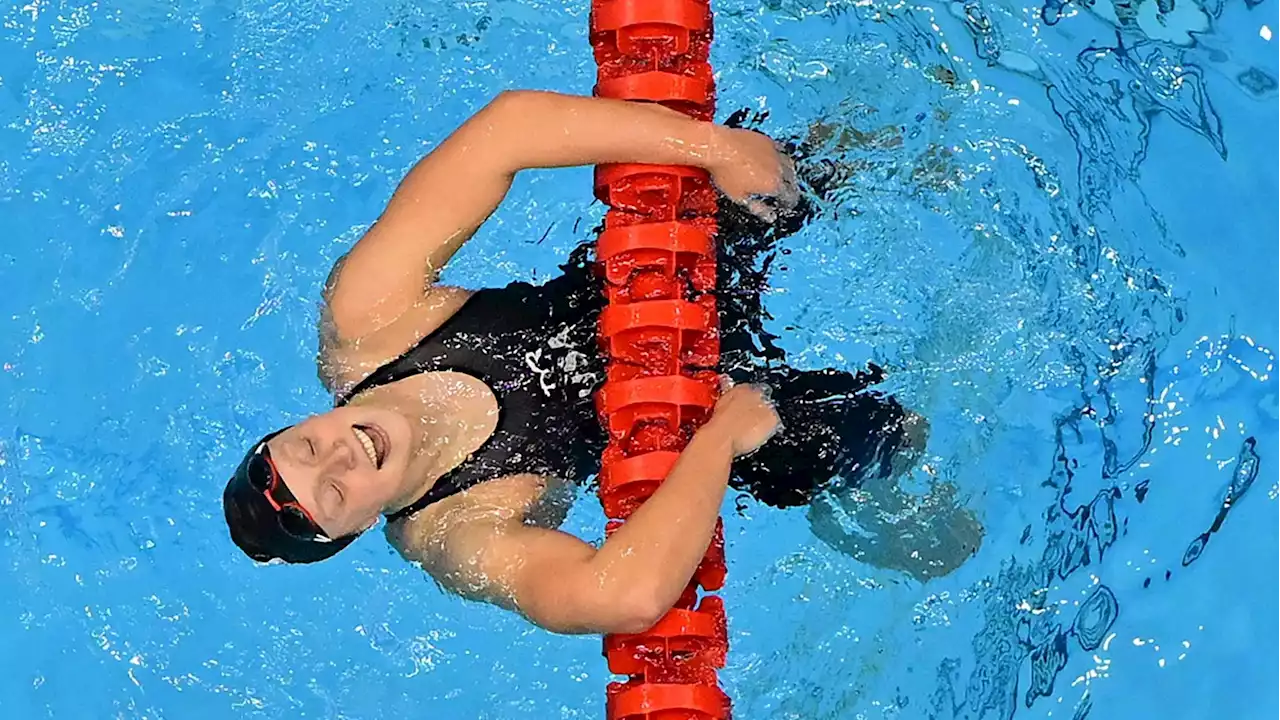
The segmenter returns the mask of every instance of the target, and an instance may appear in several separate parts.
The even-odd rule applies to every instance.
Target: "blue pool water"
[[[831,152],[858,172],[806,230],[787,240],[768,301],[774,330],[802,367],[886,365],[896,392],[933,421],[928,456],[913,477],[953,482],[987,528],[981,551],[954,574],[925,583],[848,559],[813,538],[803,512],[728,505],[732,653],[723,678],[740,718],[1276,718],[1277,710],[1277,277],[1277,3],[1264,0],[1155,0],[903,2],[896,0],[716,0],[720,117],[741,106],[769,109],[766,131],[797,134],[816,119],[857,129],[859,141]],[[597,639],[550,636],[507,614],[445,596],[371,534],[331,562],[301,568],[255,567],[229,544],[218,498],[226,473],[250,438],[326,405],[314,368],[317,291],[332,262],[360,235],[409,165],[501,88],[530,87],[587,93],[593,77],[583,1],[23,0],[0,8],[0,715],[7,718],[600,718],[606,674]],[[505,206],[450,268],[446,280],[472,286],[546,277],[602,214],[589,200],[589,169],[522,175]],[[604,521],[593,497],[582,498],[567,528],[597,540]]]

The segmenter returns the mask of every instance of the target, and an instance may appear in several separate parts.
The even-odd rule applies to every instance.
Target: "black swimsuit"
[[[484,444],[459,466],[442,476],[422,498],[387,517],[393,522],[484,481],[529,472],[581,483],[597,473],[606,440],[595,411],[594,393],[605,376],[596,338],[596,320],[604,303],[587,261],[588,246],[581,246],[563,268],[564,274],[538,287],[522,282],[476,292],[443,325],[397,359],[373,372],[337,401],[341,406],[360,392],[424,372],[459,371],[482,380],[495,394],[501,411],[496,430]],[[807,204],[770,226],[726,202],[719,212],[717,300],[721,324],[721,370],[739,382],[761,382],[769,386],[784,429],[757,452],[734,463],[731,485],[774,507],[805,505],[816,492],[841,484],[854,485],[869,474],[887,475],[892,457],[904,444],[904,411],[894,399],[868,389],[883,378],[878,367],[857,375],[837,370],[798,371],[784,365],[785,355],[762,325],[766,316],[760,299],[777,240],[800,228],[813,209]]]
[[[375,371],[345,394],[337,404],[341,406],[361,392],[424,372],[457,371],[482,380],[495,394],[499,408],[498,424],[492,435],[460,465],[440,478],[421,499],[387,517],[393,521],[410,515],[431,504],[487,480],[524,473],[540,474],[580,482],[597,471],[605,439],[595,414],[593,393],[604,378],[603,362],[595,348],[595,322],[601,306],[599,290],[592,285],[585,263],[580,261],[561,276],[539,287],[522,282],[476,292],[441,326],[400,357]]]

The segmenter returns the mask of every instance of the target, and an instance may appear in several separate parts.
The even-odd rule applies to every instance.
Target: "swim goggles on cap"
[[[301,505],[283,482],[280,474],[273,462],[266,438],[250,454],[245,460],[244,473],[250,486],[261,492],[276,512],[279,524],[286,533],[298,539],[306,541],[328,541],[329,538],[310,513]]]

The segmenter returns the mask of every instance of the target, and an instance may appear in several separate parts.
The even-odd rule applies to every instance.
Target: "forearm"
[[[518,91],[505,94],[497,103],[504,123],[510,122],[515,130],[503,136],[509,143],[501,153],[513,164],[512,170],[633,162],[637,163],[687,165],[708,168],[716,164],[721,147],[716,138],[724,130],[713,123],[694,120],[660,105],[535,91]]]
[[[648,629],[672,607],[690,580],[712,539],[734,455],[728,435],[710,424],[696,434],[658,490],[598,549],[566,533],[529,524],[526,519],[536,496],[530,496],[526,505],[513,512],[511,490],[500,491],[497,503],[485,500],[483,485],[468,498],[451,498],[453,507],[439,506],[434,510],[442,514],[425,539],[398,542],[412,550],[405,556],[422,564],[442,584],[462,596],[514,609],[545,629],[567,634],[637,632]]]
[[[591,559],[588,574],[602,595],[633,610],[631,614],[652,623],[674,604],[688,584],[712,539],[729,477],[733,454],[729,438],[710,427],[705,427],[690,442],[668,476],[651,497],[609,538]]]
[[[398,265],[411,275],[424,265],[435,274],[503,200],[516,173],[524,169],[628,162],[689,165],[707,168],[731,161],[717,138],[723,129],[712,123],[696,121],[658,105],[531,91],[505,92],[470,118],[411,170],[401,183],[381,219],[357,249],[363,255],[375,250],[385,257],[382,245],[397,245],[405,257]]]

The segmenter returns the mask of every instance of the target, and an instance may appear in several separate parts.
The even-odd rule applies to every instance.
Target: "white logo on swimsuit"
[[[570,383],[584,386],[579,392],[580,397],[589,396],[595,376],[590,370],[589,358],[583,353],[573,348],[569,336],[571,329],[567,327],[547,339],[547,347],[567,352],[553,353],[555,357],[552,367],[542,368],[538,366],[543,359],[543,348],[525,353],[525,361],[530,370],[538,375],[539,387],[548,398],[557,386],[554,380],[555,373],[560,372]]]
[[[526,352],[525,357],[526,363],[531,370],[538,375],[539,385],[544,394],[549,397],[556,386],[553,382],[549,381],[548,377],[554,372],[554,368],[543,369],[538,367],[536,363],[541,360],[542,352],[542,348],[538,348],[535,352]]]

